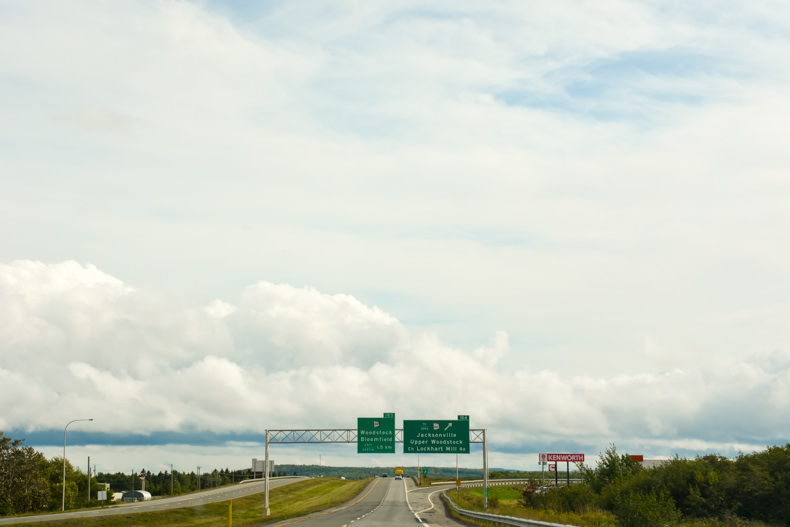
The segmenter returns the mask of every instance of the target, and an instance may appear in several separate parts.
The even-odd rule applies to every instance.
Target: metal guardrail
[[[531,480],[527,479],[489,479],[488,483],[489,486],[526,484]],[[462,484],[462,487],[467,487],[482,486],[485,482],[482,480],[461,480]],[[455,480],[449,480],[431,482],[431,486],[442,485],[455,485]]]
[[[527,479],[522,478],[518,479],[489,479],[488,483],[489,487],[494,486],[505,486],[512,485],[527,484],[535,479]],[[462,487],[476,487],[483,486],[483,480],[462,480]],[[450,480],[444,480],[446,481],[431,482],[431,486],[444,485],[450,484],[454,485],[456,481]],[[580,478],[572,478],[570,483],[580,483],[584,480]],[[554,487],[554,481],[547,481],[544,486]],[[563,479],[559,482],[561,486],[565,486],[566,480]]]
[[[456,505],[449,496],[447,491],[442,493],[443,498],[447,500],[450,505],[459,515],[479,520],[490,522],[496,525],[505,525],[517,527],[575,527],[564,524],[560,524],[507,516],[479,512],[462,509]]]
[[[270,477],[270,480],[293,479],[307,479],[309,476],[278,476],[274,477]],[[265,478],[255,478],[253,479],[246,479],[239,482],[237,484],[252,483],[265,483]]]

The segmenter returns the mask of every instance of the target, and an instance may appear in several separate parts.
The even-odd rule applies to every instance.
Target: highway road
[[[116,504],[100,509],[83,510],[61,513],[0,519],[0,525],[12,525],[38,523],[67,519],[86,517],[98,518],[120,514],[147,512],[196,506],[235,499],[264,491],[264,480],[260,479],[231,486],[205,490],[199,492],[173,497],[141,502]],[[286,478],[273,478],[270,482],[270,489],[304,479],[300,477],[288,477]]]
[[[358,497],[343,505],[302,517],[270,524],[266,526],[277,527],[293,526],[300,527],[347,527],[352,524],[356,527],[388,527],[412,525],[420,521],[423,525],[452,526],[456,527],[460,524],[445,516],[444,506],[439,497],[440,493],[447,488],[417,488],[411,479],[401,480],[393,478],[376,478]]]

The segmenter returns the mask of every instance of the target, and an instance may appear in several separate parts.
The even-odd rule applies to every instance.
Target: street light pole
[[[81,421],[93,421],[93,418],[86,419],[76,419],[68,422],[64,428],[64,436],[63,459],[63,475],[62,488],[62,511],[65,511],[65,496],[66,474],[66,431],[69,425],[74,422]]]

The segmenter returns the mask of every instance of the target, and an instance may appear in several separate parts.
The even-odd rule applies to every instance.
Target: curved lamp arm
[[[63,459],[63,470],[62,493],[62,511],[65,511],[65,495],[66,473],[66,431],[69,425],[74,422],[81,421],[93,421],[93,418],[88,418],[86,419],[77,419],[69,421],[64,428]]]

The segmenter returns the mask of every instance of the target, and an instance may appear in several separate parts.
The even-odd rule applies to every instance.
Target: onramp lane
[[[441,527],[456,527],[462,524],[451,517],[447,515],[445,506],[441,498],[441,493],[449,489],[456,488],[452,484],[428,487],[417,487],[413,480],[409,479],[407,484],[408,494],[407,498],[411,508],[417,518],[424,524]]]

